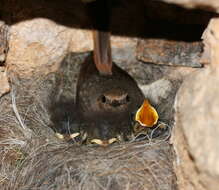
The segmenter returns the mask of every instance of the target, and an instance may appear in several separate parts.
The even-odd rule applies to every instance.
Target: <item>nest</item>
[[[86,189],[93,190],[112,189],[117,190],[121,189],[134,190],[138,189],[165,190],[176,189],[176,178],[173,169],[173,164],[174,154],[171,146],[168,142],[166,138],[155,140],[149,139],[137,142],[126,142],[106,147],[101,147],[93,145],[81,145],[66,143],[55,137],[54,132],[49,126],[51,125],[50,114],[47,108],[51,101],[51,94],[59,94],[59,87],[63,83],[57,80],[57,73],[52,73],[45,76],[37,74],[30,79],[17,78],[15,74],[11,75],[12,87],[11,93],[0,99],[0,113],[0,132],[1,155],[0,176],[0,185],[1,189]],[[69,72],[72,77],[70,82],[65,82],[62,88],[66,89],[66,93],[75,94],[75,84],[80,63],[82,59],[80,56],[74,56],[74,64],[67,64],[68,60],[72,60],[72,55],[66,58],[62,65],[68,67]],[[73,101],[74,95],[71,96]]]

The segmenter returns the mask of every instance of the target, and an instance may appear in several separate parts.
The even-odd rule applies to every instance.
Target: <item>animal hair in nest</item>
[[[125,189],[130,190],[172,190],[177,189],[176,182],[176,177],[173,171],[173,164],[174,154],[171,146],[165,139],[157,141],[151,141],[127,142],[106,147],[101,147],[93,145],[80,145],[67,143],[56,138],[54,132],[49,126],[51,125],[50,116],[46,104],[49,100],[49,92],[54,89],[54,85],[56,82],[56,72],[45,76],[38,75],[28,79],[16,78],[16,74],[11,77],[12,85],[11,93],[0,99],[0,128],[1,132],[0,139],[0,158],[1,162],[0,169],[0,188],[9,190],[12,189],[26,190],[33,189],[49,189],[101,190],[106,189],[121,190]],[[76,64],[72,67],[77,67]]]

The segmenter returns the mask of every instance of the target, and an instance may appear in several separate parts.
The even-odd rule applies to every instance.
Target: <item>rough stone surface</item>
[[[155,104],[159,104],[160,103],[160,99],[166,99],[171,91],[172,89],[172,85],[170,81],[166,79],[163,78],[149,85],[145,85],[141,87],[142,90],[145,95],[147,95],[148,98],[152,99],[152,100]]]
[[[200,176],[199,178],[200,173],[198,172],[197,168],[194,163],[194,161],[191,155],[188,151],[189,147],[184,135],[183,128],[179,125],[179,121],[177,119],[177,123],[172,133],[171,141],[172,141],[174,146],[176,155],[176,159],[174,160],[175,172],[175,173],[177,177],[177,183],[179,190],[207,190],[200,182]]]
[[[36,19],[19,23],[12,26],[11,29],[11,34],[9,46],[10,50],[8,54],[7,65],[10,69],[14,69],[14,67],[17,69],[16,72],[24,74],[35,72],[40,70],[45,72],[45,67],[41,67],[43,66],[50,67],[54,67],[55,64],[59,63],[67,52],[71,38],[70,33],[65,27],[58,25],[53,22],[49,20],[38,18],[40,19]]]
[[[5,69],[4,67],[0,67],[0,99],[1,97],[1,96],[10,91],[10,88],[8,80]]]
[[[203,46],[201,42],[185,42],[173,41],[161,39],[144,39],[146,40],[142,40],[138,43],[137,50],[136,54],[138,59],[145,62],[149,62],[159,64],[171,65],[176,66],[201,67],[200,60],[202,53]]]
[[[132,62],[136,60],[136,48],[138,39],[137,38],[133,38],[117,36],[113,36],[112,38],[111,36],[112,50],[113,61],[117,63],[123,63],[123,62],[127,63],[127,64]]]
[[[4,63],[5,62],[8,50],[8,40],[9,34],[8,28],[7,24],[6,26],[4,22],[0,20],[0,65]]]
[[[16,67],[16,72],[29,75],[34,72],[50,72],[56,70],[58,65],[64,57],[68,52],[84,52],[89,51],[93,49],[93,44],[92,35],[91,31],[87,30],[73,29],[68,27],[62,26],[50,20],[46,19],[39,18],[28,21],[25,21],[11,26],[10,31],[11,35],[10,36],[9,46],[10,50],[8,54],[7,61],[7,65],[10,70],[15,70]],[[114,58],[116,61],[133,60],[135,47],[136,47],[136,40],[131,38],[117,37],[112,37],[112,45],[114,54]],[[121,52],[124,47],[129,47],[130,51],[126,51],[121,54],[126,56],[116,56],[117,52]]]
[[[159,0],[162,1],[169,3],[172,3],[183,6],[189,8],[201,8],[207,10],[214,11],[218,13],[219,13],[219,1],[217,0],[207,0],[209,1],[203,0]]]
[[[218,119],[219,112],[218,108],[219,104],[218,96],[219,90],[218,88],[219,84],[219,70],[218,66],[219,45],[218,40],[219,35],[218,30],[219,24],[219,20],[216,19],[211,21],[207,29],[204,34],[205,43],[209,49],[211,60],[211,65],[194,73],[185,80],[177,94],[176,109],[177,110],[176,117],[176,126],[173,141],[180,160],[176,165],[180,189],[190,189],[190,186],[198,190],[202,189],[213,190],[217,190],[219,186],[219,146],[218,142],[219,130],[219,117]],[[184,141],[183,145],[186,149],[182,149],[180,141]],[[179,134],[183,132],[183,136]]]
[[[205,46],[203,56],[209,58],[211,60],[212,66],[213,67],[218,68],[219,61],[219,57],[218,52],[219,54],[219,28],[218,19],[212,19],[209,24],[209,25],[205,31],[202,36],[202,38],[204,41]]]
[[[178,92],[177,105],[177,116],[176,131],[181,126],[188,144],[188,149],[189,153],[192,157],[194,159],[194,163],[198,169],[199,173],[199,177],[195,180],[201,180],[203,184],[208,190],[212,189],[216,190],[218,188],[219,174],[219,162],[218,158],[219,154],[219,146],[218,141],[219,129],[218,110],[219,102],[217,96],[219,92],[218,88],[219,82],[218,78],[218,73],[214,73],[211,68],[207,68],[195,73],[187,79],[183,84]],[[215,178],[215,182],[208,183],[212,180],[208,175],[212,176],[212,178]],[[183,171],[188,175],[187,177],[191,175],[191,173],[188,169],[188,171]],[[187,164],[182,161],[182,165]]]

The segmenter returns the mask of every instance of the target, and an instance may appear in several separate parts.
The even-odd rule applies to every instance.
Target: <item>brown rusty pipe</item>
[[[97,69],[101,75],[112,75],[112,57],[111,53],[110,36],[110,19],[111,9],[110,0],[94,0],[86,4],[86,6],[88,11],[89,17],[90,17],[93,29],[93,39],[94,49],[93,53],[94,57],[94,62],[96,66]]]
[[[94,49],[94,62],[100,74],[105,75],[111,75],[112,73],[112,58],[111,53],[110,36],[110,32],[100,31],[96,30],[94,31],[93,31]]]

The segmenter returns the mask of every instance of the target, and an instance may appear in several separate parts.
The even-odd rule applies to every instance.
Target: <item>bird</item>
[[[143,116],[142,113],[147,113],[146,108],[150,108],[150,114],[153,109],[149,106],[145,106],[146,101],[144,95],[133,78],[125,71],[118,66],[112,61],[112,57],[110,39],[110,24],[111,2],[110,0],[86,0],[86,4],[87,12],[91,20],[93,37],[94,50],[85,60],[82,64],[77,82],[76,97],[74,108],[75,112],[71,123],[75,121],[75,124],[69,124],[67,119],[59,119],[61,128],[57,134],[58,138],[65,138],[61,133],[71,132],[69,136],[73,139],[78,138],[85,144],[96,144],[104,146],[107,146],[116,142],[131,140],[134,134],[134,122],[139,122],[145,126],[148,124],[143,121],[149,122],[150,127],[158,121],[150,121]],[[156,118],[157,115],[153,116],[155,110],[149,118]],[[138,119],[143,117],[143,120]]]
[[[77,84],[76,105],[78,111],[81,118],[81,123],[83,123],[82,131],[86,131],[89,143],[94,143],[103,145],[107,145],[117,141],[125,141],[131,138],[133,131],[132,124],[134,117],[133,117],[136,112],[141,105],[144,100],[144,95],[133,78],[125,71],[123,70],[114,63],[112,63],[112,75],[101,75],[94,62],[93,55],[92,53],[82,65],[81,68]]]

